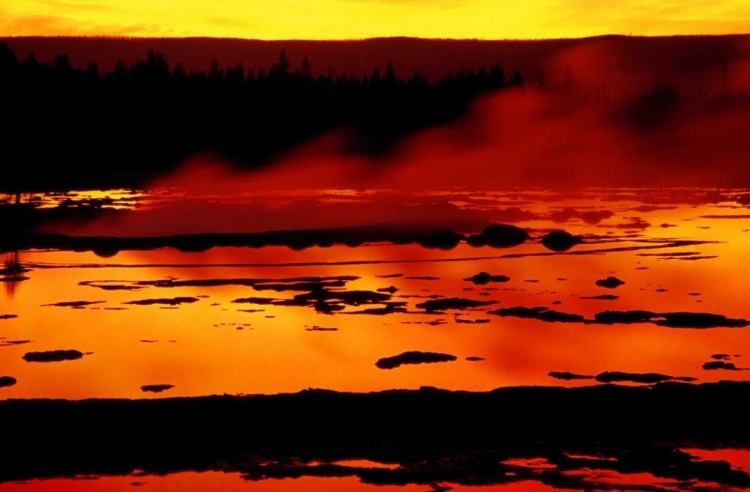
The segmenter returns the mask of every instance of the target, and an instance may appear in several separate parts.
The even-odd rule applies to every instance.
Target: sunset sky
[[[0,3],[0,36],[49,35],[90,35],[156,37],[179,37],[196,36],[268,39],[345,39],[390,36],[403,36],[495,39],[581,37],[613,33],[643,35],[744,33],[750,31],[750,3],[745,0],[682,0],[676,1],[630,0],[604,1],[596,0],[272,0],[110,0],[7,0]]]

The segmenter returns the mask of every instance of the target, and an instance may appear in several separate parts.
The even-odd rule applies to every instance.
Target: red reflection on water
[[[1,269],[3,273],[0,277],[0,283],[3,283],[6,295],[8,298],[12,298],[15,294],[21,283],[25,278],[22,274],[23,270],[20,263],[20,256],[18,251],[6,254],[6,258]]]
[[[0,392],[1,397],[147,397],[192,396],[220,393],[279,393],[314,387],[350,391],[369,391],[427,386],[478,391],[513,385],[588,385],[594,381],[559,381],[547,376],[552,370],[591,376],[608,371],[686,376],[708,381],[747,379],[748,371],[704,370],[701,366],[717,353],[750,354],[748,329],[675,329],[643,324],[601,326],[578,323],[553,323],[487,314],[492,308],[545,307],[590,318],[604,310],[694,311],[748,319],[745,295],[745,255],[750,243],[747,219],[700,218],[740,214],[732,210],[731,191],[717,192],[718,199],[683,190],[644,191],[619,189],[571,195],[535,193],[483,194],[502,203],[522,198],[533,218],[518,224],[530,228],[535,239],[513,249],[473,248],[463,244],[449,251],[394,245],[318,248],[295,251],[285,247],[249,248],[214,248],[202,253],[181,253],[171,249],[120,253],[106,260],[85,252],[26,253],[30,279],[0,311],[20,317],[0,321],[6,340],[32,340],[31,344],[0,347],[4,358],[3,374],[17,378],[19,383]],[[136,285],[138,281],[257,278],[332,277],[344,275],[360,277],[346,284],[345,290],[399,289],[390,300],[406,302],[408,312],[381,316],[344,314],[371,306],[347,306],[343,313],[328,315],[316,312],[313,306],[285,306],[232,303],[235,299],[251,297],[289,299],[300,292],[277,292],[236,285],[209,287],[198,285],[169,288]],[[600,236],[612,242],[577,245],[571,253],[620,248],[624,251],[592,254],[555,254],[537,242],[546,229],[560,227],[573,233]],[[457,361],[380,370],[374,365],[378,359],[416,350],[456,355]],[[497,302],[476,310],[430,314],[415,306],[433,295]],[[50,364],[29,364],[21,358],[26,351],[73,349],[94,353],[81,360]],[[611,209],[613,216],[590,224],[578,218],[559,223],[550,219],[552,212],[567,207],[583,210]],[[132,300],[194,296],[198,301],[172,309],[122,304]],[[464,280],[480,272],[509,276],[509,282],[476,285]],[[82,309],[40,306],[74,300],[104,301]],[[634,215],[653,225],[631,232],[617,227]],[[662,242],[670,238],[721,241],[673,248]],[[621,278],[626,283],[613,291],[596,286],[596,281],[610,276]],[[160,394],[142,393],[141,385],[171,384],[176,387]],[[80,283],[92,281],[136,290],[105,290]],[[711,258],[694,262],[668,256],[672,252]],[[601,294],[616,295],[614,300],[584,299]],[[749,366],[739,357],[731,359],[739,369]],[[307,331],[314,326],[339,329],[335,331]],[[456,320],[490,320],[481,324],[460,323]],[[275,199],[297,200],[287,194],[278,194]],[[676,227],[657,227],[664,222]]]
[[[325,490],[335,492],[425,492],[425,485],[374,485],[361,483],[356,477],[338,478],[328,478],[306,477],[280,480],[272,479],[249,481],[241,479],[239,474],[221,473],[214,472],[198,473],[189,472],[164,476],[124,477],[106,477],[87,479],[69,479],[39,480],[7,485],[8,489],[23,492],[109,492],[132,491],[136,485],[146,490],[157,490],[167,492],[203,492],[207,490],[219,490],[229,492],[294,492],[302,490],[311,491]],[[473,487],[450,484],[451,490],[462,491],[493,492],[547,492],[572,490],[556,488],[532,481],[521,481],[510,484]]]
[[[711,450],[690,448],[680,450],[689,454],[700,460],[715,461],[725,461],[731,464],[733,468],[746,471],[750,471],[750,450],[744,449],[723,449]]]

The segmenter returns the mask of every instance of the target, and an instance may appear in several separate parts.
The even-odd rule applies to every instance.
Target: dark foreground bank
[[[650,473],[657,477],[688,481],[707,481],[734,487],[750,487],[750,475],[721,461],[697,461],[679,448],[750,447],[750,434],[744,403],[750,395],[750,382],[724,382],[695,385],[669,382],[647,387],[604,385],[577,388],[541,387],[504,388],[482,393],[448,391],[431,388],[360,394],[310,390],[294,394],[134,400],[8,400],[0,402],[4,446],[0,446],[0,482],[37,478],[84,475],[126,475],[138,470],[150,473],[215,470],[241,472],[248,478],[316,476],[359,476],[364,482],[385,484],[450,482],[472,484],[509,483],[529,476],[551,485],[576,487],[581,477],[570,470],[606,470],[624,473]],[[344,467],[332,463],[346,459],[362,459],[401,465],[394,469]],[[543,458],[553,465],[544,471],[507,464],[508,459]]]

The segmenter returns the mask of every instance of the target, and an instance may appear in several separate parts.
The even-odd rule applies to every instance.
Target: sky
[[[680,0],[666,1],[644,0],[211,0],[4,0],[0,0],[0,36],[61,35],[157,37],[190,37],[195,36],[263,39],[356,39],[393,36],[410,36],[432,38],[513,39],[583,37],[607,34],[657,35],[750,33],[750,3],[746,0]]]

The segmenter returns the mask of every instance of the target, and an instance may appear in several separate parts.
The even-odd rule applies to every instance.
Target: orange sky
[[[267,39],[345,39],[390,36],[403,36],[495,39],[581,37],[605,34],[659,35],[680,34],[718,34],[750,32],[750,3],[745,0],[686,0],[658,2],[651,0],[426,0],[213,0],[209,2],[202,0],[1,0],[0,5],[0,36],[47,35],[88,35],[162,37],[204,36]]]

